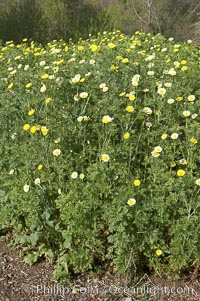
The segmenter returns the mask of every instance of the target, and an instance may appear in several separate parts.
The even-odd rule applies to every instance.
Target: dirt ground
[[[36,264],[31,267],[25,263],[19,255],[19,249],[11,250],[6,240],[0,240],[0,301],[63,301],[85,301],[110,301],[108,300],[118,301],[200,301],[200,276],[197,271],[196,275],[190,276],[184,276],[180,279],[175,281],[168,280],[163,277],[145,275],[131,285],[126,286],[124,280],[117,277],[107,272],[102,273],[92,277],[87,273],[76,276],[70,284],[62,287],[55,282],[52,278],[53,267],[48,261],[43,261]]]

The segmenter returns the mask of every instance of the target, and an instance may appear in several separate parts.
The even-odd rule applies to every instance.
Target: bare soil
[[[71,283],[63,286],[63,287],[52,279],[52,273],[54,269],[53,265],[44,260],[30,267],[22,259],[19,254],[20,248],[13,250],[8,247],[8,241],[5,239],[0,241],[0,301],[63,301],[86,301],[107,301],[111,300],[116,301],[189,301],[200,301],[200,276],[197,269],[193,274],[188,276],[184,275],[178,280],[174,281],[167,279],[162,275],[153,276],[145,274],[131,285],[126,285],[126,281],[108,272],[102,272],[92,277],[88,272],[80,275],[75,276]]]

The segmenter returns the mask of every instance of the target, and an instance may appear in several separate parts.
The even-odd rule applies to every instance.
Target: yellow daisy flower
[[[114,119],[109,116],[109,115],[105,115],[104,117],[103,115],[102,122],[102,123],[106,124],[111,122],[111,121]]]
[[[29,124],[25,124],[23,127],[24,132],[25,131],[28,131],[30,129],[30,125]]]
[[[156,251],[156,255],[159,256],[161,256],[163,254],[162,250],[158,249]]]
[[[31,109],[30,111],[29,109],[28,115],[31,116],[35,113],[35,109]]]
[[[130,206],[134,206],[136,203],[136,199],[134,198],[130,198],[127,202],[128,205]]]
[[[110,160],[110,156],[107,154],[103,154],[102,153],[101,158],[103,162],[108,162]]]
[[[61,150],[59,149],[55,149],[53,152],[54,157],[55,156],[59,156],[61,154]]]
[[[133,181],[134,186],[140,186],[141,182],[141,181],[137,179]]]
[[[127,106],[126,109],[126,111],[130,113],[134,111],[134,107],[132,106]]]
[[[184,176],[185,175],[185,171],[183,169],[179,169],[177,172],[177,176],[180,177]]]
[[[28,192],[30,188],[30,186],[26,184],[25,184],[23,188],[24,192]]]

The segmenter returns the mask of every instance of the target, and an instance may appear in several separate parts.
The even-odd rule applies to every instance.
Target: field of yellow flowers
[[[56,263],[54,275],[55,279],[66,279],[72,271],[76,273],[86,271],[112,267],[118,272],[132,274],[136,271],[147,270],[178,274],[185,270],[189,271],[200,262],[200,196],[200,154],[199,149],[200,85],[200,48],[191,41],[177,43],[171,38],[137,32],[130,38],[118,31],[109,33],[105,32],[87,40],[80,39],[77,44],[54,40],[44,47],[26,39],[16,46],[12,41],[0,46],[0,156],[0,172],[1,230],[8,227],[13,229],[14,243],[23,245],[22,255],[27,263],[34,264],[42,255]]]

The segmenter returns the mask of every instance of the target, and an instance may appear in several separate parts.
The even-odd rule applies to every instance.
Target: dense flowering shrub
[[[117,31],[99,34],[97,38],[90,37],[87,41],[80,39],[77,44],[54,41],[43,47],[25,39],[17,46],[11,41],[0,47],[0,120],[1,188],[0,192],[1,206],[1,228],[12,227],[16,244],[23,244],[23,253],[26,262],[33,264],[40,256],[44,256],[57,263],[54,275],[58,280],[69,276],[71,271],[78,272],[94,269],[100,265],[105,268],[112,266],[120,273],[132,274],[143,269],[160,270],[177,273],[198,265],[200,252],[199,193],[200,180],[199,169],[200,165],[199,146],[199,103],[200,95],[199,48],[190,41],[177,44],[171,39],[167,39],[161,35],[154,36],[137,32],[132,37],[128,37]]]

